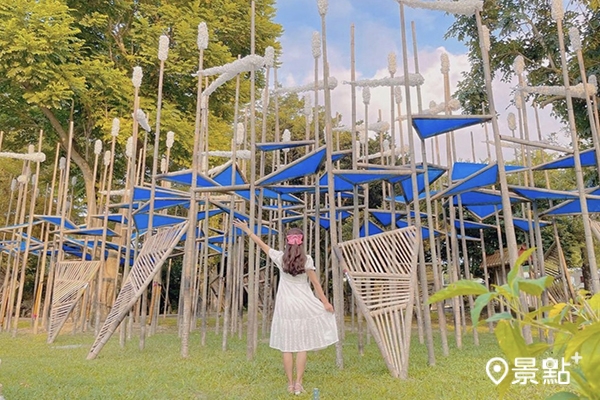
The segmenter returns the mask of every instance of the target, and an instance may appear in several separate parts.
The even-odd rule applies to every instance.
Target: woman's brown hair
[[[306,257],[302,243],[296,244],[290,244],[287,239],[283,257],[283,271],[293,276],[296,276],[305,272]],[[286,237],[289,235],[303,235],[303,231],[298,228],[292,228],[286,233]]]

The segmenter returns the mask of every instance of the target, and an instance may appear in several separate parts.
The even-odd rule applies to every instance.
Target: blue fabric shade
[[[525,198],[531,201],[546,200],[565,200],[578,198],[577,193],[554,190],[530,187],[510,186],[509,189],[520,196]]]
[[[56,226],[60,227],[62,222],[63,218],[59,216],[45,215],[35,215],[35,218],[52,224]],[[77,226],[66,218],[64,220],[64,228],[69,229],[75,229],[78,227]]]
[[[459,195],[453,197],[453,206],[459,206],[459,196],[463,206],[480,205],[496,205],[500,210],[502,205],[502,197],[500,191],[483,189],[479,189],[462,193]],[[512,204],[525,201],[526,199],[513,195],[509,197]]]
[[[467,210],[480,220],[483,220],[491,216],[498,210],[498,212],[502,208],[501,204],[496,206],[491,204],[489,205],[478,205],[472,204],[474,205],[463,205]]]
[[[182,199],[189,198],[189,194],[184,192],[171,190],[157,187],[154,195],[155,199]],[[134,187],[133,200],[134,202],[147,201],[151,199],[151,188],[137,186]]]
[[[260,186],[277,184],[278,183],[310,175],[316,173],[324,161],[325,157],[325,146],[322,147],[293,162],[287,166],[283,166],[277,170],[257,181],[256,184]]]
[[[464,230],[465,229],[496,229],[496,226],[476,222],[472,221],[463,221]],[[461,225],[461,224],[460,220],[455,220],[454,223],[456,229],[460,229]]]
[[[368,220],[368,236],[370,236],[378,234],[383,232],[383,230],[372,222]],[[367,229],[364,224],[362,224],[359,233],[360,237],[364,237],[367,236]]]
[[[166,209],[177,206],[183,206],[189,209],[189,199],[155,199],[154,204],[154,212],[161,210]],[[145,213],[149,212],[150,208],[150,200],[142,206],[137,208],[136,211],[138,213]]]
[[[348,181],[343,179],[338,175],[334,175],[333,179],[334,181],[334,191],[337,192],[347,191],[350,192],[354,190],[354,185]],[[327,191],[328,185],[328,179],[327,174],[323,174],[319,180],[320,192]]]
[[[231,162],[229,162],[229,165],[217,174],[211,178],[220,185],[225,186],[239,185],[243,185],[247,183],[246,181],[240,172],[236,163],[235,168],[235,172],[233,172],[233,166]],[[232,171],[235,175],[235,180],[232,181]]]
[[[104,232],[103,228],[79,228],[81,229],[69,230],[68,230],[63,233],[68,234],[69,234],[89,236],[103,236],[103,232]],[[109,237],[119,236],[117,233],[112,230],[107,228],[106,232],[106,236]]]
[[[403,193],[402,203],[409,204],[414,200],[414,196],[411,176],[403,177],[400,181]],[[427,165],[427,171],[428,185],[430,185],[442,177],[446,170],[442,168],[431,165]],[[416,174],[418,194],[425,192],[425,172],[420,172]],[[425,168],[423,163],[420,163],[415,167],[419,169]],[[431,191],[429,195],[432,195]]]
[[[569,155],[547,163],[538,166],[533,169],[536,170],[544,170],[566,168],[573,168],[575,163],[574,162],[574,155]],[[596,160],[595,149],[591,148],[580,152],[580,160],[582,167],[596,166]]]
[[[416,115],[412,117],[412,124],[421,139],[425,139],[458,129],[468,127],[474,125],[483,123],[491,120],[491,116],[476,116],[458,115],[454,116],[438,115]]]
[[[158,178],[168,181],[186,185],[191,186],[193,176],[192,169],[185,170],[161,175]],[[210,178],[205,176],[201,173],[197,173],[196,178],[196,187],[201,188],[207,188],[219,186],[219,184]]]
[[[263,151],[270,151],[286,149],[294,148],[314,144],[314,140],[309,140],[305,141],[296,141],[282,142],[260,143],[256,143],[256,148]]]
[[[167,215],[159,214],[153,215],[153,227],[156,228],[164,226],[169,226],[173,225],[187,221],[187,218],[171,216]],[[138,214],[134,214],[133,217],[138,232],[143,232],[147,230],[149,222],[149,214],[144,214],[140,213]]]
[[[286,193],[281,193],[281,200],[294,203],[302,203],[302,200],[296,197]],[[263,197],[269,199],[273,199],[278,200],[278,193],[268,188],[263,188]],[[238,190],[233,193],[239,196],[246,200],[250,201],[250,190]],[[257,198],[260,192],[257,188],[255,191]]]
[[[514,226],[524,231],[529,232],[529,223],[530,221],[526,219],[514,218],[513,217],[513,222]],[[550,224],[548,222],[540,221],[539,223],[540,227],[544,227]],[[534,229],[535,227],[535,223],[532,219],[531,224]]]

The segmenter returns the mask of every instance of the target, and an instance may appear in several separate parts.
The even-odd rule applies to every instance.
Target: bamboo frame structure
[[[50,319],[48,329],[48,343],[53,343],[67,319],[69,315],[88,287],[95,274],[99,271],[101,261],[61,261],[56,264],[55,271],[56,276],[54,280],[53,294]]]
[[[137,257],[133,266],[119,294],[115,303],[103,325],[88,355],[87,359],[92,359],[96,357],[104,345],[125,317],[141,295],[146,289],[151,280],[178,243],[188,226],[188,221],[166,228],[161,229],[154,235],[145,242]]]
[[[341,254],[337,255],[343,260],[344,272],[351,287],[358,306],[366,320],[371,334],[372,334],[393,377],[407,378],[411,331],[412,327],[413,288],[416,283],[417,262],[419,239],[413,226],[383,233],[374,236],[338,243]]]

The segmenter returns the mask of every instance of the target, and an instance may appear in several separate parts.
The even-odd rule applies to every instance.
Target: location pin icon
[[[496,385],[501,383],[508,373],[508,368],[509,370],[508,364],[503,358],[499,357],[494,357],[487,362],[486,367],[486,372],[491,381]]]

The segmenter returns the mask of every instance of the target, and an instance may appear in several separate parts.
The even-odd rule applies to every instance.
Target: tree
[[[502,0],[498,1],[484,0],[482,22],[490,29],[490,61],[492,73],[504,81],[510,81],[514,74],[513,63],[517,55],[523,55],[525,62],[525,74],[530,85],[541,85],[562,86],[563,82],[558,41],[557,27],[551,16],[551,2],[543,0],[520,1],[514,0]],[[466,44],[471,66],[471,70],[464,73],[455,95],[460,101],[467,113],[481,114],[482,105],[487,107],[481,57],[475,17],[459,16],[446,33],[446,37],[454,37]],[[600,12],[595,1],[573,1],[571,7],[565,11],[563,24],[567,47],[569,39],[568,31],[572,26],[579,29],[582,42],[582,51],[588,76],[600,73],[600,39],[597,34],[600,24]],[[585,109],[586,104],[584,99],[573,99],[578,131],[581,138],[590,138],[590,127]],[[532,99],[539,107],[552,102],[554,115],[567,122],[567,111],[565,99],[536,95]],[[574,85],[581,82],[577,60],[574,54],[568,54],[570,84]]]
[[[133,66],[141,65],[145,75],[142,83],[140,107],[151,116],[156,114],[156,90],[158,83],[157,53],[159,36],[165,33],[170,39],[170,51],[165,74],[161,135],[170,130],[177,133],[177,142],[172,151],[172,160],[177,166],[189,165],[194,132],[196,79],[191,75],[198,70],[197,29],[199,22],[205,22],[209,28],[209,47],[205,53],[204,67],[225,64],[250,53],[250,7],[246,0],[221,0],[192,2],[177,0],[167,3],[156,0],[141,1],[119,0],[108,2],[96,0],[7,0],[0,4],[0,89],[6,99],[0,112],[0,122],[8,130],[7,143],[33,139],[41,127],[45,129],[48,142],[60,141],[63,147],[67,147],[70,118],[74,123],[73,159],[83,179],[90,211],[95,209],[95,178],[90,165],[93,160],[91,149],[97,139],[109,139],[113,117],[121,117],[121,132],[129,132],[132,125],[133,88],[130,79]],[[234,83],[230,82],[210,97],[211,146],[228,145],[231,129],[229,125],[233,114]],[[263,54],[267,46],[279,47],[275,41],[281,34],[282,27],[274,22],[274,0],[259,0],[256,6],[256,54]],[[247,101],[249,82],[245,76],[240,101]],[[128,135],[121,134],[118,140],[122,147]],[[119,150],[116,162],[122,166],[122,157]],[[155,142],[151,136],[147,143]]]

